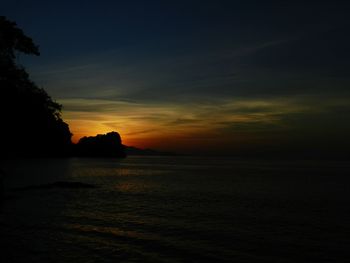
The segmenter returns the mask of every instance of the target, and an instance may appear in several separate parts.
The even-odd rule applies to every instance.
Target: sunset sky
[[[187,153],[198,152],[226,152],[256,149],[302,147],[319,147],[323,149],[337,149],[350,147],[350,74],[350,7],[347,1],[253,1],[81,1],[5,1],[1,5],[1,13],[18,24],[40,47],[41,57],[20,57],[19,62],[25,65],[33,80],[63,106],[62,118],[70,125],[75,143],[83,136],[118,131],[126,145]]]

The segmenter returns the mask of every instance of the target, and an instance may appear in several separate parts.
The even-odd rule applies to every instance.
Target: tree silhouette
[[[4,157],[25,156],[61,156],[69,153],[71,145],[71,135],[68,125],[62,119],[60,114],[62,106],[51,99],[44,89],[40,88],[30,79],[28,74],[23,66],[16,63],[16,57],[21,53],[32,55],[40,55],[38,47],[34,43],[31,38],[25,35],[22,30],[17,27],[16,23],[7,20],[4,16],[0,16],[0,119],[1,123],[0,134],[0,156]]]

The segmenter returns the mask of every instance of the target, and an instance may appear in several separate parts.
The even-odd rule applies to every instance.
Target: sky
[[[68,123],[73,134],[73,141],[77,142],[81,137],[116,131],[120,132],[124,144],[133,146],[185,153],[230,153],[301,149],[315,149],[326,151],[345,151],[349,148],[350,116],[350,21],[348,17],[350,4],[346,1],[243,1],[30,1],[4,0],[1,4],[1,13],[9,19],[17,22],[18,26],[40,46],[41,57],[20,56],[17,61],[24,65],[35,82],[46,90],[52,98],[63,105],[62,117]]]

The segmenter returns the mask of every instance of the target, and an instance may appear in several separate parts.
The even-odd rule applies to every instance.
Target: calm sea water
[[[287,161],[245,161],[228,158],[178,157],[141,157],[131,156],[124,160],[104,159],[77,159],[8,161],[1,165],[6,174],[4,181],[5,195],[0,214],[1,248],[1,262],[294,262],[346,262],[350,257],[350,213],[349,202],[350,164],[345,162]],[[48,183],[56,181],[78,181],[99,186],[92,189],[33,189],[18,191],[13,188]]]

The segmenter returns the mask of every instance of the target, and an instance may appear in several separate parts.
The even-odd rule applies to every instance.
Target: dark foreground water
[[[0,214],[1,247],[0,262],[222,262],[346,262],[350,257],[348,250],[350,246],[350,164],[345,162],[285,161],[245,161],[226,158],[162,157],[130,157],[124,160],[102,159],[82,159],[7,161],[1,165],[6,172],[5,191]],[[77,181],[95,185],[99,188],[48,188],[16,190],[12,188],[48,183],[56,181]]]

